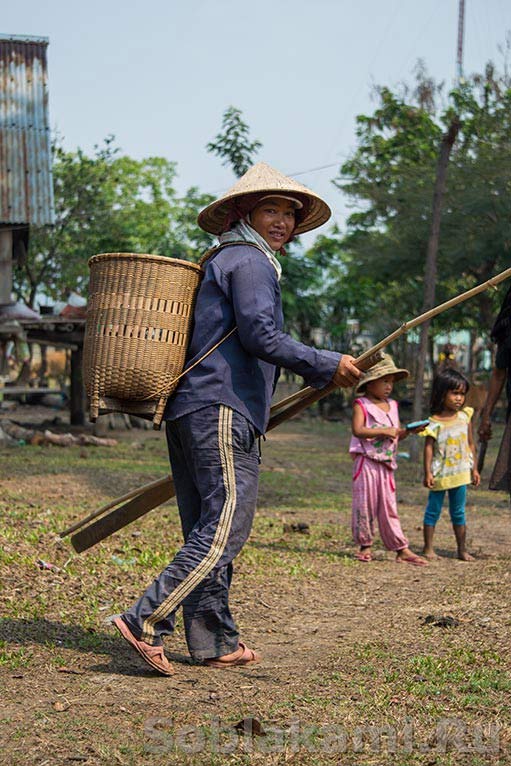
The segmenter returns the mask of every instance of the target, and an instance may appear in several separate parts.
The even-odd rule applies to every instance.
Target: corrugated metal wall
[[[48,112],[48,94],[46,54],[48,39],[0,35],[0,224],[26,224],[41,225],[54,223],[53,192],[51,172],[51,145]]]

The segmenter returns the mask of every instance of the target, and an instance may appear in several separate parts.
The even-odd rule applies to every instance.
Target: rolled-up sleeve
[[[340,353],[327,350],[317,349],[295,340],[277,326],[276,317],[277,306],[280,309],[280,290],[274,268],[263,254],[250,248],[249,254],[241,259],[231,273],[231,298],[240,341],[245,350],[252,355],[272,364],[288,369],[303,377],[310,386],[320,388],[328,384],[332,379],[341,357]]]

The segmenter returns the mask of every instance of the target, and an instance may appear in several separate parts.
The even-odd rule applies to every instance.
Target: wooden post
[[[11,303],[12,282],[12,251],[13,241],[11,229],[4,228],[0,230],[0,305],[7,305]]]
[[[43,385],[48,386],[48,378],[47,373],[48,369],[47,358],[47,345],[40,345],[41,364],[39,377],[41,386]]]
[[[71,381],[70,394],[70,423],[73,425],[85,425],[85,419],[86,401],[82,370],[83,358],[83,346],[81,346],[71,351],[71,373],[70,377]]]

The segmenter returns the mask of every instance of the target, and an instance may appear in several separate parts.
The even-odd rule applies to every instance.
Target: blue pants
[[[435,526],[440,516],[442,508],[445,492],[448,491],[449,503],[449,509],[452,525],[465,525],[465,509],[467,486],[463,485],[458,487],[446,490],[432,490],[429,492],[428,501],[424,516],[424,525]]]
[[[182,604],[186,638],[190,654],[198,661],[234,652],[238,647],[239,634],[229,609],[228,598],[232,572],[232,562],[249,536],[255,511],[259,470],[257,435],[254,428],[244,416],[223,405],[212,405],[167,423],[167,440],[183,535],[185,542],[172,561],[150,585],[142,596],[122,617],[137,638],[153,645],[162,645],[161,637],[173,632],[176,609]]]

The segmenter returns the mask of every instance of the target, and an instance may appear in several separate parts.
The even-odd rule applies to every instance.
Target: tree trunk
[[[432,212],[432,222],[427,252],[424,281],[424,295],[422,313],[426,312],[434,306],[437,271],[437,257],[443,197],[445,189],[447,170],[450,154],[460,128],[459,118],[455,116],[452,121],[447,132],[442,139],[437,167],[437,173],[434,190]],[[424,375],[428,344],[429,320],[421,326],[417,365],[416,369],[413,414],[413,420],[419,420],[423,415],[422,410],[424,386]],[[417,461],[419,453],[419,446],[417,441],[413,440],[411,447],[411,456],[413,460]]]

